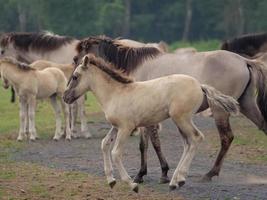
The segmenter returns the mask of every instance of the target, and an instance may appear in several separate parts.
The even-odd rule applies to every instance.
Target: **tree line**
[[[58,34],[69,35],[80,38],[92,35],[106,34],[111,37],[121,37],[130,38],[142,41],[156,41],[163,40],[169,42],[180,40],[188,41],[214,39],[223,39],[240,35],[246,33],[267,31],[267,1],[263,0],[163,0],[90,0],[0,0],[1,9],[0,12],[0,32],[23,31],[33,31],[48,30]]]

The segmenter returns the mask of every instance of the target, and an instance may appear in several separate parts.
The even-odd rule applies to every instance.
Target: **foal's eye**
[[[3,55],[5,51],[3,50],[1,50],[1,55]]]

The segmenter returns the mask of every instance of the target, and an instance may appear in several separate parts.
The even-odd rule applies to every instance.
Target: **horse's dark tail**
[[[254,81],[256,85],[255,95],[257,95],[257,104],[263,117],[266,123],[267,121],[267,67],[263,62],[255,60],[252,60],[246,59],[247,65],[251,73],[251,81]]]
[[[11,89],[11,101],[10,99],[11,103],[14,103],[16,101],[16,97],[14,88],[12,86]]]

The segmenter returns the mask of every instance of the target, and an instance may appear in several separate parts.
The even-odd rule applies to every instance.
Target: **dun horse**
[[[156,124],[168,118],[173,120],[180,132],[184,141],[184,151],[170,183],[170,189],[173,190],[178,186],[182,186],[185,182],[185,178],[199,142],[204,138],[203,134],[196,128],[192,120],[192,115],[197,112],[203,102],[203,98],[207,98],[210,108],[222,107],[226,112],[238,113],[238,103],[232,98],[220,93],[213,88],[205,85],[200,85],[196,79],[185,75],[173,75],[143,82],[134,82],[130,79],[122,75],[102,59],[90,55],[84,57],[82,64],[77,67],[74,72],[67,90],[64,95],[64,100],[70,104],[90,89],[94,94],[100,103],[105,114],[107,120],[113,127],[102,141],[102,149],[104,157],[105,172],[108,182],[111,187],[116,183],[112,173],[112,164],[110,154],[112,154],[112,159],[117,167],[123,181],[127,182],[134,191],[138,192],[137,183],[133,183],[133,181],[127,173],[122,163],[121,158],[126,141],[128,137],[136,128]],[[111,153],[111,146],[115,139],[115,143]]]
[[[223,51],[197,52],[187,57],[179,57],[178,55],[170,53],[163,53],[154,48],[149,47],[135,48],[120,43],[119,40],[100,37],[90,37],[79,42],[77,46],[77,55],[74,60],[77,62],[87,53],[92,53],[114,64],[116,68],[122,70],[125,74],[129,74],[134,77],[137,81],[147,80],[171,74],[185,74],[196,78],[200,83],[210,85],[225,94],[233,97],[238,100],[243,114],[262,130],[267,134],[267,109],[266,105],[267,97],[267,83],[265,66],[260,62],[248,60],[231,52]],[[219,175],[220,170],[225,156],[229,148],[234,137],[229,121],[229,114],[219,109],[213,109],[213,116],[220,135],[221,143],[221,148],[214,165],[210,171],[204,176],[204,180],[210,180],[214,176]],[[150,138],[161,163],[162,173],[161,181],[166,183],[167,179],[168,165],[161,151],[157,129],[152,126],[146,128],[146,132],[149,136],[142,135],[140,144],[141,156],[141,168],[135,179],[136,183],[143,181],[142,177],[147,173],[147,164],[146,157],[148,139]],[[207,104],[203,104],[199,112],[207,108]],[[255,95],[255,91],[258,91],[258,96]]]
[[[22,141],[28,131],[30,135],[30,140],[35,140],[37,136],[35,125],[35,111],[37,102],[35,101],[38,99],[50,98],[53,107],[55,112],[56,118],[56,127],[55,134],[53,139],[58,140],[63,134],[61,124],[61,110],[56,100],[59,99],[64,113],[65,121],[65,125],[66,139],[71,140],[71,135],[68,106],[64,102],[62,98],[64,92],[66,88],[67,81],[62,71],[58,69],[54,68],[49,68],[39,71],[26,64],[21,63],[12,58],[5,58],[0,61],[1,78],[2,78],[4,87],[7,88],[10,84],[15,89],[16,93],[19,97],[20,109],[20,125],[19,134],[17,140]]]

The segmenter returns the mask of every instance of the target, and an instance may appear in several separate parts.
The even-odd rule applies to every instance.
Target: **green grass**
[[[175,42],[170,45],[170,48],[172,51],[178,48],[193,47],[197,49],[199,51],[208,51],[215,50],[219,49],[220,45],[221,42],[218,40],[211,40],[205,41],[207,40],[200,40],[202,41],[189,42],[179,41]]]

